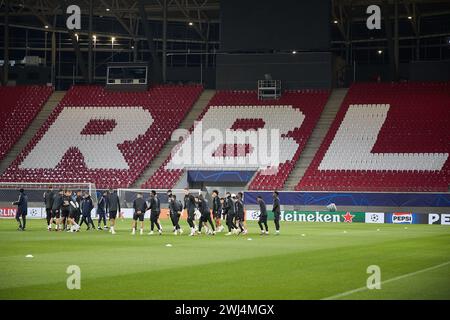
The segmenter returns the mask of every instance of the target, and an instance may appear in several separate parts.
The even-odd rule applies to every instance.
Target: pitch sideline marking
[[[398,276],[381,282],[380,284],[384,284],[392,282],[406,278],[412,276],[422,273],[437,269],[450,264],[450,261],[447,261],[447,262],[427,268],[410,273]],[[366,286],[348,291],[334,295],[329,297],[323,298],[320,300],[332,300],[337,299],[341,297],[347,296],[355,293],[363,291],[368,290],[367,286]]]

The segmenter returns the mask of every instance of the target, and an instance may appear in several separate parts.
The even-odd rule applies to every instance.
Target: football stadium
[[[192,309],[187,303],[170,311],[172,315],[256,315],[274,315],[272,307],[256,301],[302,300],[450,300],[450,2],[446,0],[109,0],[1,0],[0,9],[0,300],[144,300],[222,301],[221,309]],[[229,302],[255,301],[235,310]]]

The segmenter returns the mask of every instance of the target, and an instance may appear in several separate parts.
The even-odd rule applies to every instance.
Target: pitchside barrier
[[[372,212],[361,212],[339,211],[334,212],[322,211],[281,211],[281,221],[294,222],[306,222],[329,223],[363,223],[382,224],[386,223],[391,224],[431,224],[450,225],[450,214],[429,213],[429,214],[406,212],[394,212],[390,213]],[[249,221],[259,219],[260,211],[258,210],[246,210],[246,219]],[[268,210],[268,219],[273,219],[273,213]]]
[[[344,206],[385,207],[428,207],[443,208],[450,207],[450,193],[399,193],[377,192],[305,192],[279,191],[280,205],[291,206],[320,206],[325,207],[333,202],[337,207]],[[281,212],[281,221],[288,221],[330,223],[381,223],[404,224],[435,224],[450,225],[450,214],[434,213],[399,212],[359,212],[339,211],[335,212],[323,211],[290,211],[286,210]],[[261,196],[268,205],[272,204],[273,199],[271,191],[246,191],[244,194],[244,205],[257,206],[257,197]],[[257,220],[259,217],[259,210],[247,210],[247,220]],[[269,219],[273,217],[272,211],[268,211]]]

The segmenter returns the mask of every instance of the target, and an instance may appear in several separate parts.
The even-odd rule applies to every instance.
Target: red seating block
[[[236,119],[230,127],[231,130],[256,130],[262,128],[270,129],[265,121],[259,117],[241,119],[238,111],[234,114],[230,115],[227,113],[234,113],[233,106],[249,106],[252,108],[265,108],[269,111],[274,111],[267,108],[276,107],[275,113],[281,113],[289,111],[284,108],[291,105],[294,109],[300,109],[305,116],[303,123],[293,130],[288,132],[285,136],[293,138],[297,144],[295,153],[292,159],[280,164],[277,171],[272,174],[264,174],[258,172],[251,183],[249,189],[256,190],[266,190],[281,189],[299,157],[321,113],[329,95],[329,91],[325,90],[304,90],[300,91],[286,91],[279,100],[266,100],[262,101],[257,99],[257,95],[255,91],[220,91],[216,93],[200,116],[198,120],[202,121],[206,113],[210,111],[211,107],[225,109],[224,116]],[[170,162],[171,158],[170,156],[148,181],[141,186],[147,188],[172,188],[183,174],[183,169],[166,169],[165,166]],[[254,149],[250,146],[245,144],[226,150],[222,144],[212,155],[219,156],[224,154],[229,156],[246,155]],[[210,112],[217,112],[216,108]]]
[[[447,158],[440,170],[423,170],[417,169],[400,170],[391,168],[387,169],[380,168],[381,164],[373,163],[374,169],[362,170],[318,170],[327,151],[332,143],[351,105],[378,104],[386,104],[390,106],[385,120],[379,132],[374,145],[370,152],[378,155],[397,154],[401,157],[408,155],[422,154],[432,160],[450,153],[450,83],[419,83],[377,84],[355,84],[350,88],[338,114],[314,159],[295,190],[328,191],[351,191],[432,192],[447,191],[450,183],[450,162]],[[352,130],[362,129],[355,126]]]
[[[0,145],[0,159],[1,161],[19,139],[41,110],[53,91],[53,87],[37,86],[16,86],[12,87],[0,86]]]
[[[198,98],[203,90],[201,86],[169,86],[156,86],[144,92],[114,92],[106,91],[102,86],[74,86],[66,94],[60,103],[37,134],[0,178],[1,182],[95,182],[97,188],[108,188],[129,187],[142,173],[158,153]],[[20,167],[25,159],[49,130],[64,110],[76,108],[83,110],[97,108],[102,112],[117,107],[133,109],[137,107],[150,112],[153,122],[147,131],[131,141],[125,141],[117,146],[125,159],[129,169],[111,169],[107,167],[102,168],[102,163],[95,164],[98,168],[93,168],[86,165],[85,158],[76,146],[69,148],[55,168],[26,168]],[[112,135],[117,124],[112,119],[91,119],[84,127],[80,133],[84,137],[92,139],[107,134]],[[61,132],[61,142],[65,137],[66,132]],[[76,118],[66,122],[69,127],[71,121],[77,122]],[[53,157],[51,153],[45,157]],[[105,163],[111,159],[104,159]]]

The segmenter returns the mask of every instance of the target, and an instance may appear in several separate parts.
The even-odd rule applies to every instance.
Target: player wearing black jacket
[[[195,216],[195,209],[196,209],[194,196],[190,194],[186,194],[185,197],[185,201],[184,208],[187,212],[187,222],[189,226],[191,231],[189,235],[190,236],[194,236],[195,234],[195,222],[194,224]]]
[[[279,235],[280,229],[280,224],[279,224],[281,213],[280,208],[279,195],[278,191],[274,191],[273,194],[273,206],[272,210],[274,215],[274,221],[276,229],[276,235]]]
[[[132,229],[132,235],[135,235],[137,223],[138,219],[141,222],[140,233],[141,236],[143,234],[144,226],[144,219],[145,213],[147,209],[147,204],[145,200],[143,198],[141,193],[138,193],[136,198],[133,202],[133,206],[134,212],[133,216]]]
[[[72,227],[67,231],[73,232],[77,232],[79,231],[79,227],[77,219],[77,217],[79,217],[81,213],[80,207],[81,201],[81,195],[79,200],[78,198],[78,192],[77,190],[77,195],[74,197],[70,199],[69,213],[68,224]]]
[[[15,218],[19,225],[18,230],[19,231],[25,231],[26,223],[26,217],[28,209],[28,197],[24,191],[25,190],[21,188],[19,191],[20,192],[18,200],[12,203],[13,205],[17,205],[17,210]],[[22,223],[20,219],[20,218],[22,218]]]
[[[158,228],[159,235],[162,235],[162,231],[161,226],[158,221],[160,214],[160,201],[157,195],[155,190],[151,190],[148,206],[148,209],[150,209],[150,219],[151,225],[149,235],[153,235],[154,231],[154,227],[156,224],[157,230]]]
[[[199,234],[201,234],[201,230],[203,225],[205,226],[206,232],[208,234],[216,235],[215,234],[215,230],[211,217],[211,213],[208,201],[204,198],[202,194],[200,194],[196,199],[201,215],[199,222]],[[208,229],[208,224],[210,225],[211,231],[211,233]]]
[[[103,229],[107,229],[106,216],[106,215],[108,208],[108,195],[107,191],[104,191],[97,205],[98,225],[97,230],[102,230],[101,225],[100,227],[102,220],[104,225]]]
[[[54,196],[55,195],[52,186],[49,186],[49,189],[46,191],[45,192],[43,196],[45,206],[46,214],[47,227],[49,231],[51,230],[52,210],[52,208]]]
[[[213,190],[212,195],[212,199],[213,205],[212,210],[213,216],[215,220],[215,224],[216,226],[217,232],[222,232],[224,228],[221,223],[222,211],[222,205],[220,201],[219,194],[218,190]]]
[[[267,210],[266,205],[264,201],[261,196],[258,196],[257,199],[260,209],[260,214],[258,224],[261,230],[261,235],[267,235],[269,234],[267,222]],[[263,227],[264,225],[265,229],[264,231]]]
[[[66,227],[67,221],[69,217],[70,207],[71,195],[71,191],[69,190],[65,190],[63,196],[63,202],[61,208],[61,218],[63,227],[61,228],[66,231]]]
[[[52,210],[52,217],[54,220],[56,224],[55,228],[55,232],[60,230],[60,223],[61,209],[63,202],[63,191],[61,188],[55,195],[53,199]],[[53,230],[50,227],[49,231]]]
[[[77,190],[76,193],[75,201],[77,202],[79,209],[74,212],[74,220],[76,224],[78,224],[80,223],[81,211],[81,202],[83,198],[82,196],[82,192],[81,190]]]
[[[174,235],[180,234],[184,233],[179,224],[179,221],[181,214],[182,209],[183,211],[183,207],[182,202],[176,199],[176,195],[171,194],[169,198],[168,197],[169,203],[169,215],[174,228]]]
[[[232,234],[237,228],[235,224],[234,225],[235,213],[235,209],[234,202],[229,191],[228,193],[227,191],[226,196],[224,203],[225,204],[224,208],[224,212],[226,216],[226,221],[228,229],[228,233],[226,235],[228,236]]]
[[[115,234],[115,220],[118,212],[120,214],[121,209],[120,205],[120,201],[118,196],[116,192],[111,189],[110,188],[108,199],[108,211],[109,215],[110,227],[109,231],[113,234]]]
[[[88,230],[92,229],[95,230],[95,226],[92,220],[91,216],[91,212],[94,207],[91,197],[87,191],[86,191],[83,198],[81,202],[81,208],[82,218],[80,224],[80,226],[84,223],[88,226],[87,229]]]
[[[237,224],[239,227],[239,233],[246,234],[247,234],[247,231],[244,224],[245,216],[244,218],[244,213],[243,194],[242,192],[239,192],[235,201],[235,208],[236,220]]]

